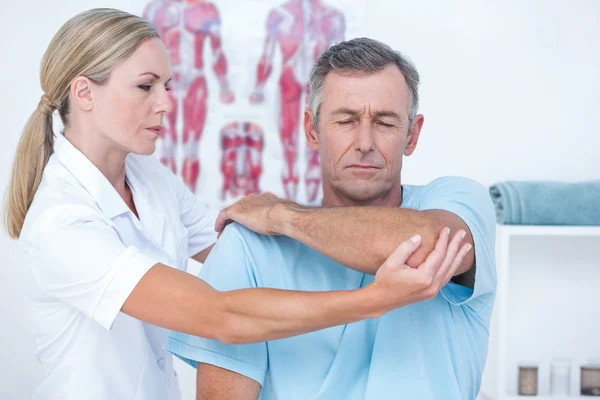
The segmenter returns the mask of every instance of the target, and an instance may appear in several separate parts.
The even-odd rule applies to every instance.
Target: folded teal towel
[[[576,183],[550,182],[528,182],[508,181],[495,184],[490,187],[489,191],[496,209],[496,214],[498,223],[510,225],[600,225],[600,181],[592,181]]]

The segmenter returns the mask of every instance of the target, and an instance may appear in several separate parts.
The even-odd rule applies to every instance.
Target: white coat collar
[[[104,214],[110,219],[131,211],[128,206],[108,180],[93,163],[61,134],[55,134],[54,151],[57,158],[93,197]],[[145,173],[136,165],[130,165],[128,156],[126,162],[126,179],[134,195],[136,207],[143,226],[158,245],[162,243],[163,232],[165,219],[163,215],[155,211],[149,200],[150,196],[149,189],[137,175]]]
[[[136,207],[142,223],[154,240],[159,245],[162,243],[165,218],[163,214],[159,213],[153,205],[153,195],[149,190],[144,181],[151,182],[151,177],[146,176],[147,172],[142,169],[140,165],[132,162],[132,155],[128,155],[126,162],[126,179],[133,193]],[[139,178],[144,177],[144,179]]]
[[[58,159],[81,184],[94,198],[101,209],[111,219],[126,212],[130,211],[127,205],[107,179],[89,159],[69,142],[62,134],[55,134],[54,139],[54,151]]]

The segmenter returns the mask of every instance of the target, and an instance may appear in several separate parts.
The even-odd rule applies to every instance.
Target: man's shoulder
[[[298,268],[299,259],[310,264],[310,254],[304,251],[304,246],[299,242],[284,236],[266,236],[252,231],[238,223],[234,222],[226,226],[199,273],[200,278],[206,281],[218,290],[231,290],[252,287],[269,287],[281,289],[298,289],[299,284],[296,280],[298,276],[308,279],[310,268]]]
[[[219,240],[225,239],[226,238],[230,240],[232,239],[244,243],[258,243],[262,242],[266,245],[276,241],[274,236],[269,236],[260,234],[249,229],[243,225],[237,222],[232,222],[226,226]]]
[[[460,176],[443,176],[434,179],[428,183],[423,185],[403,185],[404,189],[410,200],[414,203],[418,203],[435,198],[457,198],[465,195],[476,198],[480,197],[485,199],[489,197],[488,191],[486,187],[473,179]]]
[[[299,245],[300,243],[288,237],[279,235],[273,236],[265,235],[255,232],[236,222],[233,222],[226,226],[217,242],[217,246],[222,246],[225,251],[242,251],[244,254],[257,256],[261,254],[270,254],[272,256],[283,253],[291,247]]]
[[[461,176],[443,176],[434,179],[427,184],[419,187],[426,189],[449,189],[453,191],[459,190],[463,191],[466,190],[473,191],[477,191],[486,190],[484,186],[480,183],[470,178],[465,177]]]

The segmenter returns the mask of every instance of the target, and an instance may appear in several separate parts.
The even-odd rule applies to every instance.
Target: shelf
[[[589,400],[594,399],[599,397],[595,396],[591,396],[569,395],[558,395],[552,396],[548,395],[540,396],[520,396],[506,396],[501,399],[504,400],[535,400],[533,399],[540,400],[560,400],[585,399]]]
[[[600,236],[600,226],[567,226],[533,225],[504,225],[498,224],[497,229],[498,233],[510,236]]]
[[[600,242],[600,226],[531,226],[498,224],[496,228],[497,294],[490,327],[489,350],[482,384],[480,400],[522,400],[533,399],[550,400],[593,399],[597,397],[573,394],[569,396],[548,396],[550,373],[549,368],[552,358],[569,358],[573,369],[571,373],[571,389],[579,386],[578,366],[600,357],[600,344],[596,334],[600,328],[599,320],[587,317],[594,314],[600,301],[600,293],[597,289],[599,280],[600,263],[597,252]],[[541,396],[518,396],[515,390],[518,380],[517,367],[524,360],[535,360],[539,365]]]
[[[546,395],[528,396],[510,395],[505,396],[501,396],[498,400],[572,400],[576,399],[585,400],[591,400],[599,397],[595,396],[568,395]],[[481,392],[477,400],[490,400],[494,398],[489,395]]]

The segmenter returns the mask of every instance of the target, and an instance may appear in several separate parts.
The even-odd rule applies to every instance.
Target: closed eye
[[[394,127],[394,125],[382,122],[378,122],[379,125],[385,127]]]
[[[342,121],[338,121],[337,123],[341,125],[347,125],[354,122],[353,120],[344,120]]]

